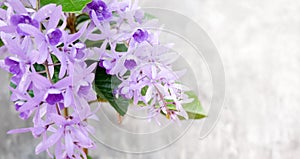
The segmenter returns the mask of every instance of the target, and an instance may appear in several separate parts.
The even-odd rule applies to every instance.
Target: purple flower
[[[12,25],[17,26],[17,32],[22,36],[28,35],[28,34],[22,31],[18,26],[20,24],[28,24],[33,26],[37,28],[39,28],[39,22],[36,20],[31,18],[30,16],[26,15],[13,15],[10,20],[11,24],[14,24]]]
[[[16,88],[10,88],[12,93],[11,97],[20,118],[25,119],[33,117],[33,126],[10,131],[7,133],[16,133],[31,132],[34,137],[42,137],[42,141],[36,148],[36,154],[46,150],[51,158],[50,150],[54,150],[56,158],[86,158],[82,148],[94,148],[95,144],[89,136],[93,132],[93,128],[87,124],[86,119],[97,119],[88,102],[97,100],[96,92],[92,87],[95,76],[94,72],[97,62],[89,66],[85,62],[91,53],[98,53],[100,66],[106,69],[107,73],[120,79],[121,83],[114,91],[114,95],[133,100],[134,105],[142,101],[149,112],[149,118],[154,118],[163,113],[172,120],[178,120],[178,115],[187,118],[187,114],[181,106],[190,99],[183,93],[186,91],[182,85],[177,83],[178,79],[170,64],[175,56],[169,56],[168,52],[170,47],[159,44],[158,33],[136,28],[144,28],[156,26],[154,21],[147,21],[142,10],[138,8],[137,3],[129,4],[130,1],[120,1],[114,0],[107,3],[101,0],[94,0],[85,7],[84,12],[88,13],[91,20],[75,27],[80,27],[77,33],[71,34],[66,30],[67,20],[66,14],[62,11],[62,7],[51,4],[43,7],[36,11],[23,6],[23,1],[17,0],[9,0],[4,4],[8,6],[8,10],[0,9],[0,25],[1,39],[7,52],[11,54],[0,61],[0,67],[13,74],[11,81],[16,84]],[[87,39],[97,41],[102,40],[101,48],[86,48],[85,43]],[[119,43],[127,48],[123,51],[117,51]],[[68,115],[61,113],[66,107],[70,111]],[[53,80],[56,75],[59,66],[59,72],[57,80]],[[33,7],[36,1],[31,0]],[[36,66],[46,67],[41,69]],[[53,61],[55,56],[57,60]]]
[[[87,100],[88,101],[95,100],[97,99],[95,91],[92,88],[92,84],[94,80],[95,76],[93,72],[95,68],[97,65],[97,63],[95,63],[89,66],[88,66],[85,64],[82,66],[76,64],[74,67],[75,72],[74,73],[73,75],[74,89],[75,94],[82,98]]]
[[[61,33],[60,29],[53,29],[48,31],[50,32],[47,34],[47,37],[50,44],[51,45],[55,46],[56,45],[59,43],[62,36],[62,31]]]
[[[5,59],[5,63],[8,67],[9,65],[9,72],[15,75],[19,74],[20,73],[21,73],[20,63],[18,59],[12,57],[8,57],[6,58]]]
[[[112,51],[113,52],[109,53],[105,50],[104,52],[103,48],[97,49],[94,50],[101,53],[100,55],[99,66],[104,68],[106,69],[106,73],[109,74],[113,74],[115,73],[111,73],[111,70],[116,66],[117,60],[118,62],[120,57],[117,52],[113,51],[115,50],[115,46],[113,45],[111,45],[111,49]],[[100,46],[102,47],[105,45]]]
[[[86,48],[85,45],[86,44],[80,43],[76,43],[74,47],[76,48],[75,54],[75,58],[77,59],[81,59],[85,56],[85,52],[84,52]]]
[[[150,113],[149,118],[155,117],[161,113],[161,111],[173,120],[178,120],[177,115],[184,116],[182,117],[188,118],[187,114],[180,104],[185,102],[187,97],[184,98],[183,93],[185,87],[175,83],[178,78],[178,76],[166,67],[160,64],[147,63],[132,70],[130,76],[120,84],[118,89],[117,94],[125,98],[129,99],[133,98],[133,103],[137,105],[139,101],[145,103],[148,107]],[[170,105],[169,101],[171,101],[174,106],[175,110],[169,109],[168,105]],[[146,92],[143,95],[142,92]]]
[[[56,158],[74,158],[74,156],[76,156],[75,158],[80,158],[80,155],[86,156],[86,155],[82,150],[82,148],[91,148],[95,147],[95,145],[93,141],[88,136],[89,132],[85,125],[84,125],[82,120],[75,115],[76,116],[73,115],[68,118],[67,119],[59,115],[55,114],[51,114],[50,117],[52,121],[54,121],[56,127],[57,127],[55,132],[49,137],[45,140],[40,143],[36,148],[36,153],[38,154],[41,152],[46,150],[55,145],[60,148],[55,154]],[[60,144],[63,140],[65,142],[64,146]],[[61,150],[65,150],[65,153],[62,153]]]
[[[23,120],[27,120],[28,119],[30,115],[30,111],[23,111],[25,112],[21,112],[19,115],[19,117]]]
[[[36,27],[37,29],[39,26],[39,22],[36,20],[31,18],[30,16],[26,15],[14,15],[12,16],[11,17],[10,21],[13,25],[17,26],[19,24],[29,24]]]
[[[91,3],[87,4],[87,7],[94,10],[106,10],[107,9],[107,5],[101,0],[93,0]]]
[[[136,61],[133,59],[126,59],[124,65],[128,70],[130,70],[134,69],[137,65]]]
[[[20,107],[25,103],[21,101],[17,101],[15,104],[15,109],[18,111]]]
[[[63,100],[64,98],[62,92],[56,89],[49,89],[48,92],[48,94],[45,100],[47,100],[45,101],[51,105],[53,105]]]
[[[87,86],[83,85],[81,85],[78,90],[78,95],[81,96],[87,95],[90,91],[92,89],[90,84],[85,85]]]
[[[148,32],[146,31],[141,30],[143,29],[138,29],[133,35],[134,40],[138,42],[139,43],[140,43],[147,40],[148,38]]]
[[[112,15],[111,10],[110,12],[106,4],[101,0],[93,0],[91,3],[87,4],[87,7],[89,10],[90,17],[92,17],[92,12],[94,11],[96,14],[98,20],[101,21],[106,20],[104,19],[109,19]]]

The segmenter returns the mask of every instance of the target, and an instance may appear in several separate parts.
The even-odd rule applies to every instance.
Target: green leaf
[[[2,40],[1,38],[0,40],[0,47],[4,45],[3,41]]]
[[[88,159],[92,159],[92,157],[88,155],[87,158]]]
[[[120,52],[127,52],[128,48],[125,44],[117,44],[116,47],[115,51]]]
[[[12,87],[14,89],[18,86],[14,84],[15,83],[10,82],[10,87]]]
[[[194,92],[190,91],[185,93],[189,96],[189,98],[195,99],[193,101],[193,102],[185,104],[183,104],[183,106],[184,110],[188,113],[189,119],[201,119],[205,117],[206,117],[206,113],[205,113],[203,108],[199,100],[197,95]],[[181,116],[180,119],[183,119]]]
[[[7,6],[6,5],[2,5],[0,8],[5,9],[3,10],[7,10]]]
[[[78,12],[82,10],[86,5],[87,4],[93,0],[40,0],[41,6],[44,6],[48,4],[53,3],[58,5],[62,5],[63,9],[63,11],[68,12]]]
[[[100,48],[103,42],[103,40],[97,41],[86,40],[85,43],[85,44],[87,48],[96,47]]]
[[[100,67],[97,67],[95,75],[95,90],[97,94],[97,96],[108,101],[115,110],[122,116],[124,116],[126,113],[128,108],[129,102],[130,101],[121,97],[117,98],[116,98],[113,94],[114,89],[118,87],[118,86],[121,82],[117,77],[110,75],[107,74],[105,69]]]
[[[60,79],[59,78],[60,66],[54,66],[54,73],[52,78],[52,82],[55,83],[57,83]]]
[[[59,78],[59,74],[61,66],[59,65],[55,66],[54,67],[54,75],[53,73],[52,81],[53,83],[57,83],[60,79]],[[52,54],[51,53],[51,57],[53,64],[57,64],[60,63],[60,62],[56,56]]]
[[[33,98],[34,97],[34,93],[33,90],[29,90],[27,91],[29,95],[29,96]]]
[[[142,97],[143,96],[145,96],[147,91],[149,87],[150,86],[145,85],[147,86],[144,86],[141,90]]]
[[[81,14],[77,16],[76,19],[76,26],[77,26],[81,23],[86,21],[90,19],[89,15],[85,14]]]

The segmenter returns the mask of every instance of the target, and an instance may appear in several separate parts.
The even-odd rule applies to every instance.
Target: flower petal
[[[8,2],[15,11],[19,14],[26,14],[27,12],[25,8],[22,3],[18,0],[8,0]]]
[[[56,6],[55,4],[51,4],[47,5],[43,7],[40,9],[39,10],[35,15],[34,18],[35,19],[40,22],[44,20],[48,17],[50,17],[53,11],[55,10]]]
[[[49,22],[47,26],[47,30],[54,29],[56,28],[58,24],[62,14],[62,8],[63,7],[60,6],[56,7],[53,11],[53,12],[50,17]]]
[[[58,142],[61,138],[63,134],[63,129],[61,128],[62,129],[58,129],[57,131],[44,141],[43,141],[39,144],[38,145],[35,150],[35,153],[38,154],[43,151],[44,151],[52,146]]]
[[[18,129],[10,130],[6,133],[9,134],[13,134],[20,133],[24,133],[32,131],[32,128],[20,128]]]
[[[66,133],[65,136],[65,141],[66,151],[68,156],[72,156],[74,152],[74,145],[73,140],[70,134],[68,133]]]

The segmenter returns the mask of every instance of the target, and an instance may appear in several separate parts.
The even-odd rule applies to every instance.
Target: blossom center
[[[124,66],[129,70],[130,70],[134,69],[137,65],[136,61],[132,59],[127,59],[126,61],[125,59]]]
[[[64,99],[62,93],[58,90],[54,89],[50,89],[46,98],[46,102],[51,105],[53,105],[63,100]]]
[[[138,42],[139,43],[140,43],[148,39],[148,32],[146,31],[141,30],[143,29],[138,29],[133,35],[134,40]]]
[[[49,34],[48,32],[47,36],[50,44],[54,46],[58,44],[59,43],[62,36],[62,31],[61,33],[60,29],[54,29],[56,30],[52,30]]]

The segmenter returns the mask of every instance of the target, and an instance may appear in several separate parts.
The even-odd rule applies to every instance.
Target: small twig
[[[45,71],[41,71],[36,73],[39,73],[37,74],[48,73]]]
[[[155,84],[153,84],[155,88],[158,93],[159,97],[160,97],[162,102],[163,102],[163,106],[164,106],[167,112],[166,116],[168,120],[169,118],[170,120],[170,112],[171,112],[169,108],[167,107],[167,103],[164,99],[163,95],[162,94],[159,90]]]
[[[46,62],[44,64],[47,77],[52,84],[53,84],[53,82],[51,78],[50,72],[48,66],[48,61],[44,61]],[[58,104],[56,104],[56,109],[58,114],[61,115],[61,114]]]
[[[73,34],[77,32],[76,29],[76,23],[75,25],[76,21],[76,17],[74,13],[69,13],[69,15],[67,19],[67,27],[70,31],[71,34]]]
[[[49,64],[46,66],[58,66],[62,64],[60,63],[57,63],[53,64]]]
[[[69,108],[64,108],[64,116],[67,117],[69,116],[68,109]]]
[[[40,6],[40,0],[36,0],[36,10],[39,10]]]
[[[96,100],[89,101],[88,103],[89,105],[95,103],[103,102],[107,102],[107,100],[101,98],[97,98]]]
[[[88,149],[87,148],[83,148],[83,152],[87,155],[85,156],[88,156]]]
[[[122,120],[122,116],[118,113],[117,112],[118,118],[118,123],[121,124],[123,119]]]

